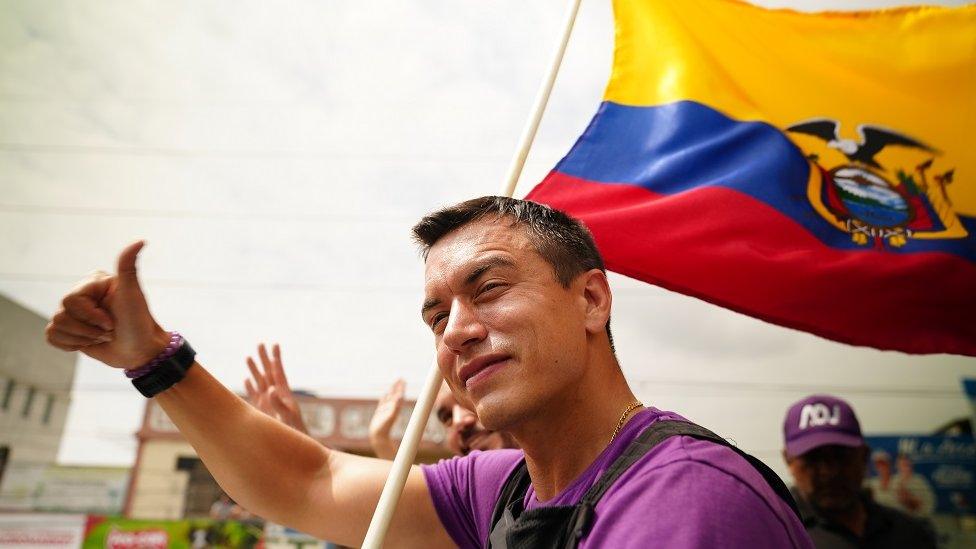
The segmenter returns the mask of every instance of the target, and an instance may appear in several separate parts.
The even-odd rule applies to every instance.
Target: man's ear
[[[592,269],[581,275],[583,297],[585,301],[585,324],[587,332],[593,334],[604,333],[610,316],[612,297],[606,273],[598,269]]]
[[[857,449],[860,454],[859,460],[857,458],[858,467],[860,471],[860,474],[866,476],[870,468],[869,459],[870,461],[870,447],[865,444]]]
[[[798,468],[802,468],[798,457],[794,456],[790,456],[784,447],[782,451],[782,456],[786,464],[791,477],[796,481],[798,481]]]

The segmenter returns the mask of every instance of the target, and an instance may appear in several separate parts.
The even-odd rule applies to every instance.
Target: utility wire
[[[270,159],[353,159],[359,161],[368,160],[372,163],[389,162],[434,163],[440,165],[447,163],[493,163],[504,162],[509,159],[503,154],[422,154],[408,153],[336,151],[245,149],[214,149],[186,148],[159,146],[116,146],[60,144],[0,143],[0,152],[65,155],[102,155],[125,156],[193,158]]]
[[[0,203],[0,213],[83,216],[112,217],[130,218],[199,219],[229,221],[283,221],[301,223],[309,222],[346,225],[350,223],[360,222],[373,225],[384,223],[396,224],[416,222],[416,216],[400,215],[385,215],[381,212],[377,213],[352,214],[344,212],[312,213],[251,211],[237,212],[210,210],[176,210],[141,208],[78,206],[60,206]]]
[[[388,293],[409,292],[419,296],[421,291],[416,285],[380,285],[305,283],[275,282],[244,282],[235,280],[166,279],[140,276],[141,282],[145,285],[176,288],[246,291],[267,291],[271,290],[294,291],[305,291],[309,290],[344,293],[356,292],[367,293]],[[66,284],[76,284],[84,275],[49,274],[45,273],[0,272],[0,280],[20,282],[36,282]]]

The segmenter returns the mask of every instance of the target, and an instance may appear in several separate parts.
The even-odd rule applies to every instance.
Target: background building
[[[222,491],[196,454],[161,408],[152,400],[147,400],[141,429],[137,432],[138,444],[136,461],[131,473],[130,489],[126,499],[124,514],[132,518],[159,519],[176,519],[208,516],[213,503],[220,498]],[[305,422],[312,436],[331,448],[363,455],[373,455],[368,440],[368,426],[376,405],[376,400],[319,398],[295,395],[299,400]],[[429,421],[418,454],[418,461],[430,462],[450,455],[440,445],[445,433],[438,421]],[[391,434],[397,439],[401,437],[415,402],[407,401]]]
[[[56,460],[64,429],[75,371],[76,356],[51,347],[44,341],[44,329],[47,319],[0,295],[0,507],[3,507],[3,496],[12,471],[18,468],[30,469],[53,464]]]
[[[122,510],[130,473],[130,467],[56,465],[44,464],[14,463],[9,467],[0,497],[0,509],[6,511],[55,513],[74,513],[108,515],[119,515]]]

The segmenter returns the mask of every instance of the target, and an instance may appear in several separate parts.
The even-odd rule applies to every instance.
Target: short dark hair
[[[426,260],[432,246],[446,235],[472,222],[491,217],[496,219],[509,218],[513,227],[521,226],[526,228],[531,241],[542,258],[552,266],[556,279],[567,288],[577,276],[592,269],[607,270],[590,232],[581,222],[560,211],[539,203],[500,196],[483,196],[441,209],[423,217],[412,229],[415,240],[420,245],[422,257]],[[606,329],[612,350],[614,346],[608,318]]]

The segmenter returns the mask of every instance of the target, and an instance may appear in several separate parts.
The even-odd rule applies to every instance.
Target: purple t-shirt
[[[580,548],[607,547],[622,548],[633,547],[702,548],[727,547],[814,548],[801,522],[751,465],[727,447],[686,436],[673,436],[659,444],[629,468],[606,492],[595,508],[595,519]],[[519,450],[499,450],[488,452],[479,452],[423,466],[426,482],[439,518],[454,541],[461,548],[484,547],[490,531],[492,513],[504,483],[523,458]],[[635,415],[613,441],[579,477],[558,495],[541,504],[531,486],[526,494],[525,509],[552,505],[574,505],[644,428],[659,420],[683,420],[676,414],[649,408]]]

